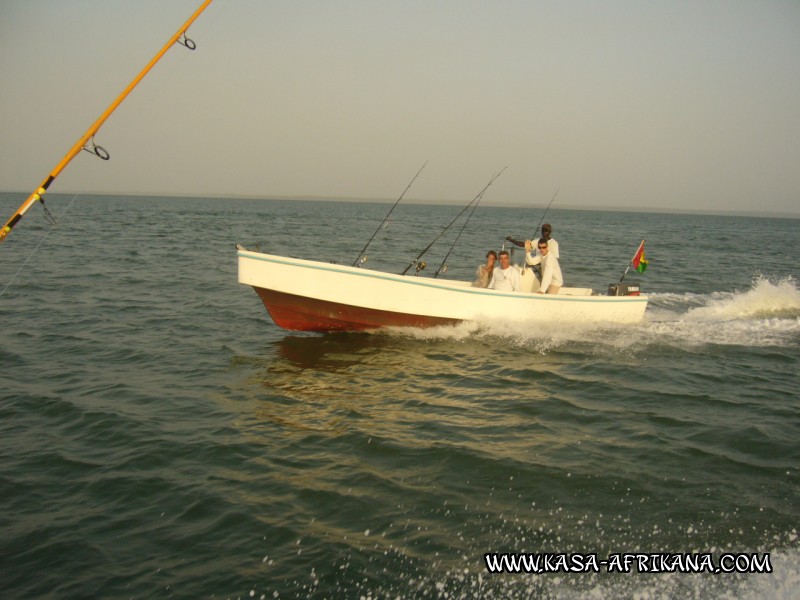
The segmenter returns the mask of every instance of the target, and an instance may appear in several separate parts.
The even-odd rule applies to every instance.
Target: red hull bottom
[[[408,314],[378,310],[319,300],[266,289],[254,286],[274,322],[283,329],[320,332],[345,331],[359,331],[389,327],[416,327],[420,328],[458,324],[461,320]]]

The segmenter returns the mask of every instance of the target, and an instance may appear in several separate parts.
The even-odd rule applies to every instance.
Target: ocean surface
[[[650,263],[647,272],[627,274],[652,298],[643,323],[631,326],[487,323],[449,328],[326,335],[288,332],[274,326],[254,290],[237,283],[236,243],[274,253],[351,264],[386,214],[391,204],[50,195],[48,205],[60,223],[51,229],[35,206],[0,248],[0,598],[35,598],[781,598],[800,598],[800,376],[800,291],[798,287],[800,220],[563,210],[555,202],[549,213],[567,284],[602,289],[619,278],[643,238]],[[589,572],[489,573],[485,553],[590,554],[673,553],[769,555],[772,573]],[[400,205],[369,247],[364,267],[400,272],[462,210],[459,206]],[[447,261],[447,278],[471,278],[489,248],[500,249],[506,235],[531,236],[545,205],[526,208],[479,207]],[[430,277],[459,232],[454,228],[424,257]],[[0,194],[3,221],[22,203],[23,195]]]

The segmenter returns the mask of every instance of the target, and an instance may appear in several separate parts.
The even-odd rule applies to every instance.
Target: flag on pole
[[[640,273],[644,273],[649,263],[649,261],[645,258],[645,254],[644,245],[645,241],[643,239],[633,258],[631,264],[635,270],[636,270]]]

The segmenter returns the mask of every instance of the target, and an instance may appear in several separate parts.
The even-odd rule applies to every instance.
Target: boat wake
[[[754,279],[749,290],[744,291],[716,292],[705,295],[654,295],[651,300],[651,310],[642,326],[651,335],[674,339],[690,345],[708,344],[767,347],[772,346],[797,346],[800,332],[800,292],[793,278],[789,277],[775,282],[760,276]]]
[[[721,321],[738,319],[785,318],[800,318],[800,292],[792,276],[773,283],[762,275],[753,279],[750,290],[729,292],[715,292],[709,295],[689,294],[684,295],[658,294],[651,296],[651,306],[657,311],[663,310],[672,311],[684,309],[688,320],[698,321],[709,320]]]
[[[652,294],[644,321],[634,325],[613,325],[524,322],[502,319],[423,329],[398,328],[390,331],[389,335],[406,336],[422,340],[498,340],[508,344],[536,349],[544,353],[577,344],[616,348],[620,350],[638,350],[645,346],[662,345],[692,347],[711,344],[727,346],[787,347],[800,345],[800,292],[794,279],[789,277],[775,282],[759,275],[748,290],[705,294]]]

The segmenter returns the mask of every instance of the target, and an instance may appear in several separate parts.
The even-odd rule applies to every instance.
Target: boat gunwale
[[[278,264],[340,273],[432,288],[445,289],[470,294],[487,295],[520,299],[530,299],[540,301],[591,302],[648,302],[648,297],[643,295],[637,296],[606,296],[602,295],[582,296],[573,296],[565,294],[550,295],[526,292],[509,292],[465,286],[463,280],[454,285],[455,281],[433,281],[428,278],[421,278],[414,276],[402,275],[319,261],[268,254],[240,248],[236,250],[238,257],[245,258]]]

